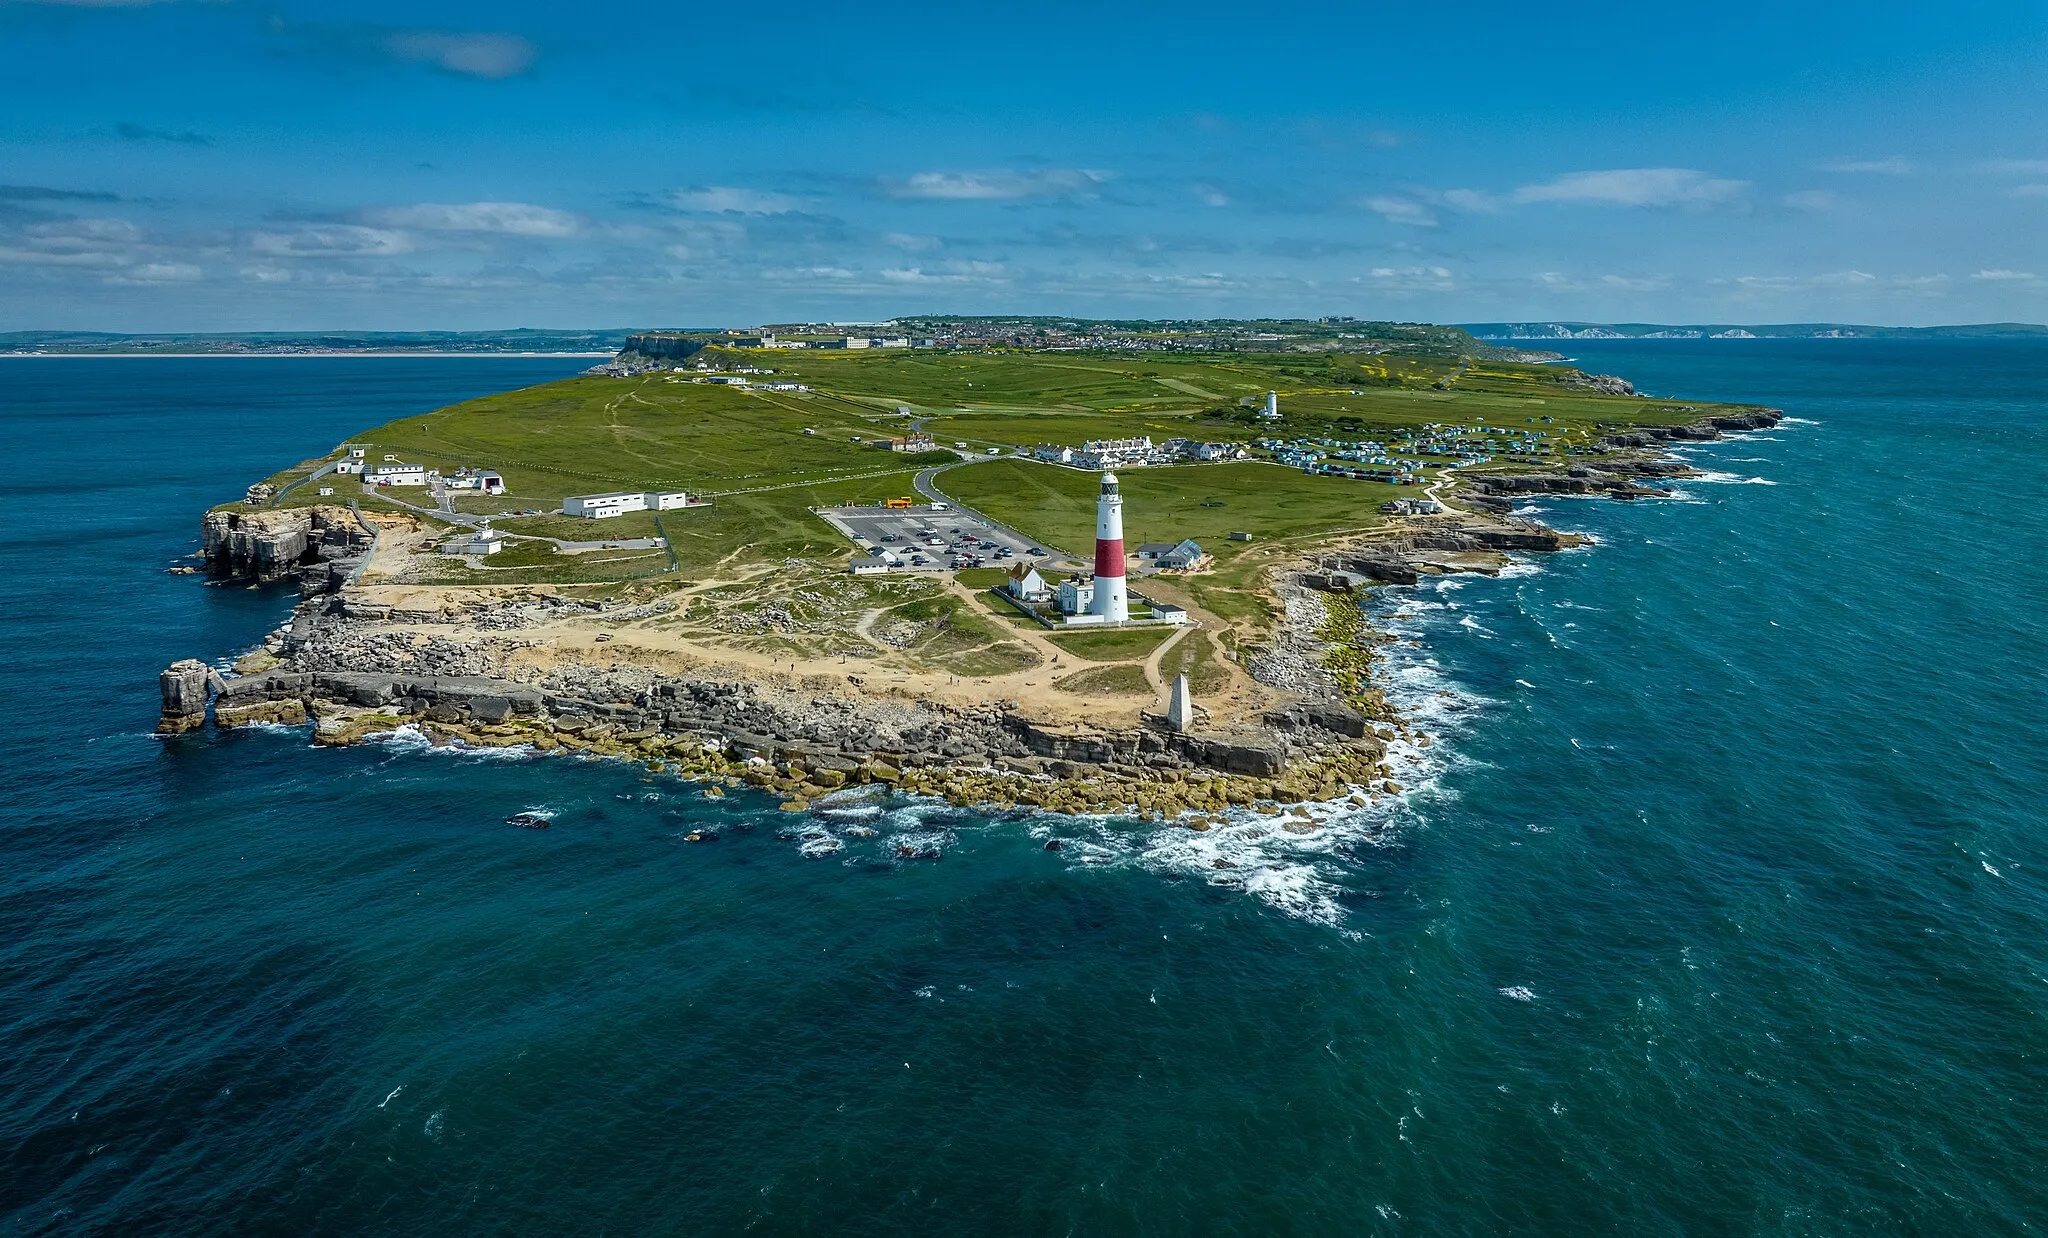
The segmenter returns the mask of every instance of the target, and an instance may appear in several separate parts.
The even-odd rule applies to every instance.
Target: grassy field
[[[628,379],[587,376],[473,400],[371,429],[354,440],[375,464],[386,455],[450,471],[464,465],[497,469],[509,484],[505,497],[462,496],[456,504],[469,515],[532,509],[548,514],[498,519],[506,531],[577,540],[644,537],[656,532],[651,513],[597,523],[560,517],[563,497],[610,490],[681,489],[717,495],[715,506],[663,514],[685,580],[753,564],[801,560],[824,566],[851,550],[809,507],[909,495],[915,466],[954,458],[949,453],[909,458],[870,445],[905,430],[904,405],[942,443],[1025,445],[1138,435],[1241,441],[1266,434],[1351,437],[1431,422],[1545,428],[1556,441],[1637,423],[1693,420],[1716,406],[1598,395],[1568,385],[1569,369],[1409,353],[1186,354],[994,351],[728,351],[713,347],[698,355],[706,364],[764,366],[812,388],[807,392],[746,391],[660,371]],[[1131,470],[1123,474],[1129,542],[1198,540],[1219,560],[1216,570],[1176,583],[1190,600],[1228,619],[1260,619],[1264,550],[1275,543],[1376,526],[1380,502],[1416,490],[1302,474],[1265,463]],[[994,458],[946,473],[939,484],[960,500],[1068,551],[1085,550],[1092,539],[1094,476],[1018,460]],[[597,553],[570,557],[529,550],[484,570],[451,567],[450,577],[509,582],[637,577],[666,568],[666,560]],[[354,479],[334,477],[299,488],[284,503],[361,501],[368,510],[390,506],[362,496]],[[1270,390],[1281,393],[1282,422],[1262,423],[1248,405]],[[319,464],[309,460],[271,479],[282,485]],[[1259,552],[1225,538],[1230,531],[1252,532]],[[397,496],[426,506],[424,489]],[[319,484],[333,484],[335,496],[318,499]]]
[[[1119,475],[1125,500],[1125,543],[1174,542],[1191,537],[1224,562],[1245,548],[1226,539],[1230,531],[1245,531],[1262,540],[1378,526],[1384,519],[1376,509],[1389,498],[1416,494],[1416,488],[1307,475],[1269,463],[1233,463],[1130,470]],[[1098,480],[1095,474],[1023,460],[998,459],[948,471],[937,484],[950,496],[1020,530],[1071,551],[1092,547]]]
[[[963,569],[955,573],[955,578],[962,584],[972,589],[983,590],[992,588],[1007,579],[1008,570],[1000,567],[984,567]]]
[[[807,559],[835,560],[849,554],[852,547],[809,508],[873,501],[908,491],[911,474],[901,473],[865,480],[819,483],[718,498],[711,507],[660,513],[685,579],[700,579],[719,564],[736,571],[751,563]],[[575,540],[653,536],[653,514],[632,513],[600,522],[559,516],[498,520],[493,523],[506,531]],[[493,572],[451,573],[466,582],[488,577],[503,583],[528,583],[555,579],[553,568],[567,569],[575,560],[601,558],[601,551],[585,556],[559,556],[524,575]],[[667,556],[657,556],[661,568],[667,568]]]
[[[1161,628],[1093,631],[1078,631],[1050,636],[1049,640],[1073,656],[1089,661],[1104,662],[1141,661],[1152,653],[1175,629]]]
[[[1048,443],[1077,446],[1091,439],[1149,436],[1156,442],[1177,437],[1219,441],[1246,441],[1258,433],[1255,427],[1204,414],[1199,409],[1171,412],[1079,414],[1068,412],[973,413],[941,416],[930,421],[925,428],[941,442],[963,440],[975,444],[999,444],[1022,447]]]
[[[1080,695],[1120,697],[1125,696],[1150,696],[1152,691],[1141,667],[1133,664],[1096,667],[1055,681],[1052,686],[1059,690]]]
[[[1223,690],[1229,686],[1230,678],[1208,632],[1196,631],[1190,633],[1162,659],[1161,674],[1169,684],[1176,674],[1187,674],[1192,693],[1203,695]]]

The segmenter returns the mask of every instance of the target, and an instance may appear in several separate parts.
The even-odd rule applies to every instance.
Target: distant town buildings
[[[1093,472],[1123,468],[1229,461],[1248,458],[1249,452],[1239,444],[1202,441],[1176,437],[1159,444],[1145,437],[1088,441],[1079,448],[1052,444],[1041,444],[1031,449],[1030,455],[1037,460]]]
[[[932,451],[938,449],[935,441],[929,434],[916,434],[873,440],[872,446],[902,453],[916,453]]]

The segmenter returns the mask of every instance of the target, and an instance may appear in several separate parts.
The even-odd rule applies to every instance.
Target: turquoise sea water
[[[2023,344],[1761,341],[1580,345],[1581,362],[1669,396],[1766,400],[1798,418],[1775,431],[1688,451],[1709,474],[1670,503],[1548,502],[1541,518],[1595,535],[1598,545],[1373,603],[1406,636],[1389,674],[1435,734],[1405,807],[1310,840],[1193,836],[1130,823],[1068,823],[884,802],[848,810],[880,833],[813,859],[764,800],[705,801],[689,787],[608,762],[449,754],[406,743],[316,752],[293,730],[153,739],[154,672],[175,657],[229,655],[282,619],[290,597],[161,574],[194,544],[198,512],[271,469],[390,416],[571,371],[575,361],[0,361],[5,649],[5,862],[0,864],[0,1219],[15,1233],[629,1233],[1810,1234],[2035,1232],[2048,1214],[2048,854],[2044,854],[2048,558],[2038,445],[2048,407],[2048,348]],[[934,839],[943,861],[895,863],[892,839]],[[558,812],[546,833],[500,824],[528,806]]]

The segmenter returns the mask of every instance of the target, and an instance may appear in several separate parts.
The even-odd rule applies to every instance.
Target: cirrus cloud
[[[727,186],[713,186],[678,190],[669,195],[669,202],[682,209],[699,212],[767,215],[788,213],[798,209],[798,201],[792,196],[780,193]]]
[[[1915,169],[1913,164],[1902,157],[1894,156],[1878,159],[1838,159],[1825,162],[1820,165],[1821,171],[1843,174],[1872,174],[1902,176],[1911,174]]]
[[[384,42],[385,51],[400,60],[432,64],[450,72],[487,79],[500,79],[515,76],[528,70],[538,57],[532,42],[520,36],[502,33],[455,33],[431,31],[409,31],[390,35]]]
[[[410,238],[398,231],[353,225],[333,224],[303,225],[287,231],[258,231],[249,237],[250,246],[257,253],[279,257],[385,257],[407,252],[412,248]]]
[[[1371,196],[1362,200],[1360,205],[1378,214],[1390,223],[1408,226],[1432,228],[1438,226],[1438,221],[1423,205],[1410,199],[1387,196]]]
[[[371,221],[384,226],[425,230],[494,233],[514,236],[556,238],[572,236],[581,231],[581,221],[573,214],[529,203],[488,201],[459,204],[423,203],[371,212]]]
[[[889,196],[910,199],[947,200],[1012,200],[1036,197],[1086,196],[1115,175],[1103,170],[1054,168],[1017,171],[950,172],[936,171],[916,173],[900,180],[885,180],[882,187]]]
[[[1749,188],[1749,181],[1713,177],[1696,169],[1664,167],[1575,172],[1562,175],[1546,182],[1521,186],[1512,193],[1514,202],[1600,205],[1630,207],[1688,207],[1699,208],[1730,205],[1740,200]]]

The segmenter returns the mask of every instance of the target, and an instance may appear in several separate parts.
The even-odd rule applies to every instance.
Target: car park
[[[983,522],[976,514],[955,510],[939,513],[935,507],[891,508],[872,506],[821,508],[817,513],[847,539],[852,547],[865,549],[869,558],[883,558],[885,553],[899,557],[888,561],[888,570],[899,572],[944,570],[956,561],[961,567],[996,562],[1023,555],[1029,542],[1011,531]]]

